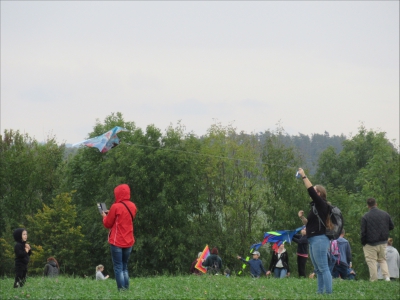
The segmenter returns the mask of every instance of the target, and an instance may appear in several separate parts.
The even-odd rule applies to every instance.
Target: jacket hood
[[[122,185],[118,185],[114,190],[115,199],[115,203],[119,203],[119,202],[127,200],[130,201],[130,189],[128,185],[126,184],[120,184]]]
[[[18,228],[14,230],[13,234],[14,240],[17,242],[24,243],[26,243],[22,241],[22,235],[23,231],[26,231],[26,229],[22,228]]]

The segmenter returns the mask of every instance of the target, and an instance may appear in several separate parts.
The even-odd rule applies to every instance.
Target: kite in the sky
[[[206,268],[202,266],[203,261],[210,255],[210,253],[208,245],[206,245],[195,266],[195,268],[202,272],[202,273],[206,273],[207,271],[207,269]]]
[[[116,146],[120,143],[120,141],[117,135],[119,132],[124,131],[129,131],[126,129],[118,126],[114,127],[114,128],[99,136],[74,144],[73,147],[80,145],[84,145],[88,147],[92,147],[96,148],[102,153],[104,153],[108,151]]]

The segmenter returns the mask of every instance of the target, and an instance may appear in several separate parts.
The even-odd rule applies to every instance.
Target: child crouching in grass
[[[96,268],[96,280],[104,280],[109,278],[109,275],[104,276],[102,272],[104,271],[104,266],[100,264]]]

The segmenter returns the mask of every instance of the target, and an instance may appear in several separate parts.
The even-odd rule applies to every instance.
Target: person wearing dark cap
[[[261,274],[267,274],[267,272],[264,267],[261,260],[259,260],[260,254],[258,251],[254,251],[252,254],[253,258],[247,261],[240,256],[237,256],[238,259],[242,261],[246,264],[250,266],[250,270],[251,276],[255,278],[259,278]]]
[[[211,250],[211,253],[202,264],[203,266],[207,268],[207,273],[214,274],[219,274],[219,273],[222,269],[222,260],[218,255],[218,249],[219,248],[215,247]]]
[[[29,244],[26,243],[28,237],[26,229],[22,228],[14,229],[13,236],[16,243],[14,248],[15,256],[15,277],[14,288],[22,287],[25,284],[28,266],[28,265],[32,252]]]

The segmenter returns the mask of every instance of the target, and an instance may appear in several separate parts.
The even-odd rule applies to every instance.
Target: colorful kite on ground
[[[208,245],[206,245],[201,255],[198,260],[197,265],[196,263],[195,268],[202,272],[202,273],[206,273],[207,271],[207,269],[202,266],[203,261],[210,255],[210,253]]]
[[[102,153],[104,153],[118,145],[120,142],[119,137],[118,139],[117,133],[121,132],[122,131],[128,131],[127,129],[117,126],[116,127],[99,136],[74,144],[73,147],[81,145],[84,145],[88,147],[92,147],[96,148]]]

